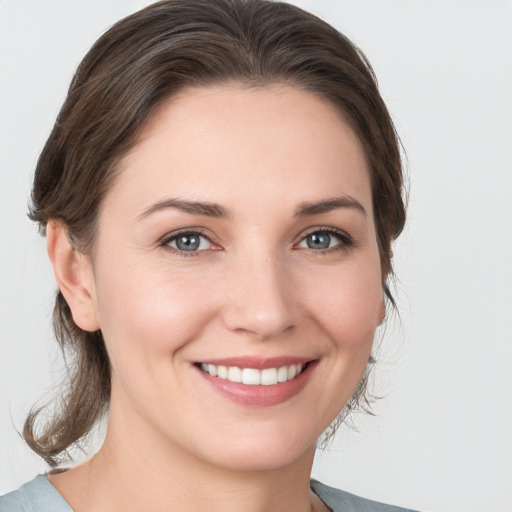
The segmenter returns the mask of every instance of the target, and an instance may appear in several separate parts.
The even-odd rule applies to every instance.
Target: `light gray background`
[[[512,270],[512,177],[512,3],[508,0],[314,0],[294,2],[328,20],[362,47],[375,68],[383,92],[407,151],[411,190],[408,226],[395,250],[401,325],[394,321],[384,336],[376,380],[377,392],[387,396],[376,405],[376,418],[356,418],[359,434],[343,429],[332,447],[315,464],[314,475],[322,481],[376,499],[435,512],[512,512]],[[39,398],[48,396],[60,375],[60,360],[49,326],[54,281],[45,254],[44,242],[25,216],[33,167],[64,97],[72,72],[93,41],[117,19],[149,3],[142,0],[89,0],[85,2],[60,0],[0,0],[0,375],[0,493],[11,490],[46,468],[30,453],[17,434],[27,410]]]

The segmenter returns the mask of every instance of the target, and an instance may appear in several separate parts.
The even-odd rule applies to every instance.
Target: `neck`
[[[223,467],[204,461],[168,440],[160,438],[141,421],[130,420],[129,428],[112,417],[103,447],[90,461],[67,472],[49,477],[74,510],[102,512],[109,510],[123,510],[127,512],[143,510],[179,510],[183,512],[202,510],[225,512],[235,511],[260,512],[272,510],[296,512],[308,512],[312,510],[309,482],[315,449],[314,445],[289,464],[274,468],[237,468]]]

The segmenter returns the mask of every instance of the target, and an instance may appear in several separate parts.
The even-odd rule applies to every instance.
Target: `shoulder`
[[[43,474],[38,476],[22,486],[17,490],[0,497],[0,512],[73,512],[71,508]]]
[[[414,512],[412,510],[385,504],[357,496],[353,494],[327,486],[315,480],[311,480],[311,488],[333,512]]]

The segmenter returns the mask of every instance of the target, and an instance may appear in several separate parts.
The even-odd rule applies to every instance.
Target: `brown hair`
[[[398,140],[388,112],[378,91],[373,71],[361,51],[335,29],[316,17],[292,5],[262,0],[169,0],[154,4],[118,22],[95,43],[78,68],[54,127],[37,163],[33,188],[30,217],[39,223],[43,233],[49,219],[59,219],[64,223],[77,250],[88,253],[92,250],[98,209],[116,174],[116,164],[134,144],[145,123],[163,101],[187,87],[214,85],[232,80],[253,88],[281,82],[302,88],[328,100],[346,117],[363,143],[370,166],[374,213],[386,296],[394,304],[386,282],[391,272],[391,242],[401,233],[405,220],[402,170]],[[72,356],[70,382],[59,409],[41,431],[36,434],[36,419],[41,409],[32,411],[26,421],[23,434],[30,447],[53,467],[69,455],[67,450],[86,436],[108,408],[110,397],[110,367],[101,331],[87,332],[74,325],[69,306],[58,291],[53,320],[57,338],[64,352]],[[366,374],[345,409],[350,410],[365,402]]]

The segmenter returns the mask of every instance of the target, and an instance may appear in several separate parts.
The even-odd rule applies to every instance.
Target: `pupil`
[[[176,240],[176,244],[179,249],[185,251],[193,251],[198,249],[200,241],[198,236],[193,235],[182,235]]]
[[[330,241],[330,235],[323,233],[316,233],[309,236],[307,242],[309,248],[316,249],[325,249],[329,247]]]

